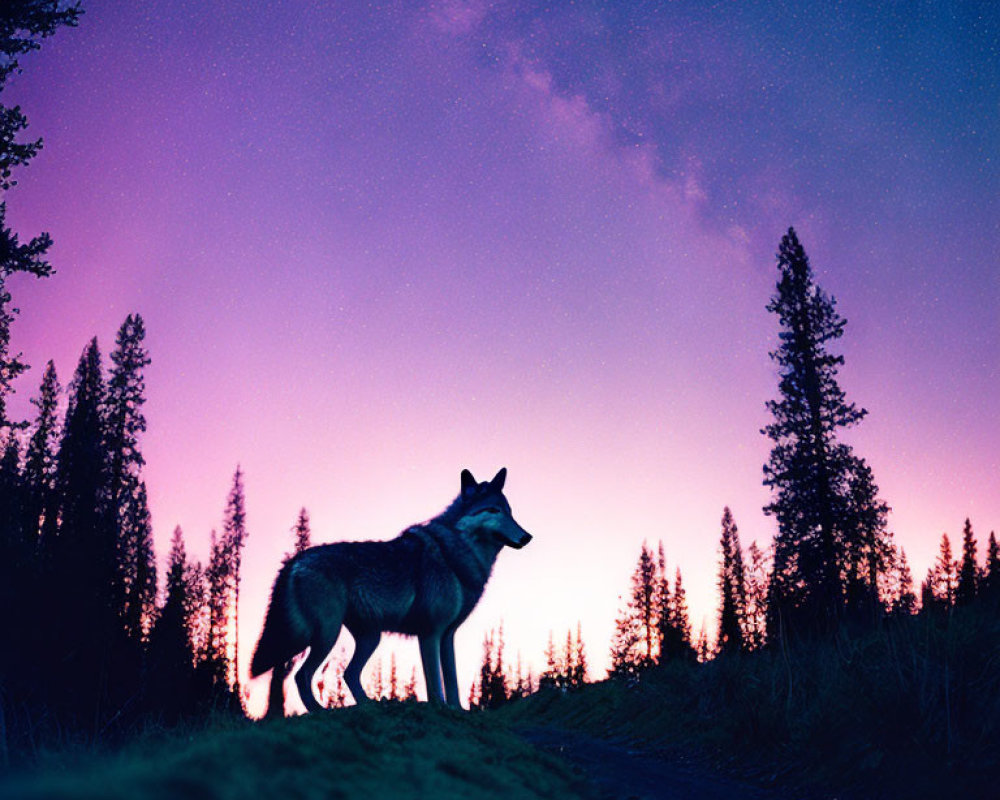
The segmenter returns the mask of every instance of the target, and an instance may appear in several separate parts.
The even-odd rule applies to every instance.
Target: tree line
[[[0,638],[13,644],[0,653],[4,713],[9,733],[40,728],[96,737],[145,717],[172,720],[210,705],[238,704],[239,686],[235,666],[240,565],[247,534],[243,477],[238,467],[225,507],[221,534],[212,533],[209,560],[204,566],[188,558],[181,528],[173,532],[163,590],[159,588],[140,437],[146,427],[144,369],[151,362],[144,344],[145,328],[141,315],[129,315],[118,331],[109,371],[105,369],[96,337],[84,350],[66,394],[65,413],[60,413],[63,393],[52,361],[47,364],[36,399],[37,417],[25,427],[7,424],[0,463]]]

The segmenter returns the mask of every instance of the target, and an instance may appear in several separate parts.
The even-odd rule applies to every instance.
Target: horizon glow
[[[694,631],[714,625],[721,509],[731,506],[743,544],[767,544],[774,530],[761,477],[770,444],[759,432],[778,381],[767,354],[777,343],[777,322],[764,310],[776,279],[774,251],[788,226],[796,227],[820,284],[847,318],[841,385],[870,415],[845,437],[871,465],[917,583],[933,561],[942,532],[957,538],[968,515],[981,545],[1000,524],[1000,172],[999,10],[991,6],[871,8],[861,2],[792,12],[779,4],[706,11],[696,3],[628,9],[614,3],[548,7],[543,3],[293,4],[247,12],[243,5],[151,2],[140,6],[89,0],[78,29],[63,29],[27,58],[8,90],[46,146],[8,194],[9,222],[24,237],[49,230],[57,276],[14,282],[13,344],[33,366],[11,399],[11,413],[28,419],[44,363],[52,358],[65,385],[86,342],[96,333],[106,356],[125,314],[141,312],[148,330],[146,473],[161,564],[175,524],[184,528],[189,553],[204,560],[237,464],[245,470],[249,537],[244,557],[240,645],[241,674],[259,631],[270,588],[300,506],[310,511],[314,542],[389,537],[443,509],[456,495],[462,467],[484,481],[505,465],[514,517],[536,537],[524,551],[502,553],[482,601],[456,637],[463,693],[477,670],[483,632],[503,621],[509,654],[539,669],[550,629],[558,642],[581,620],[593,677],[603,673],[615,615],[643,541],[664,540],[669,568],[682,568]],[[402,676],[416,660],[416,643],[393,641],[374,656],[398,650]]]

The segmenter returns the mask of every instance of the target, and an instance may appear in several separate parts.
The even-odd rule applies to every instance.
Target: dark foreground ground
[[[206,729],[148,736],[117,754],[78,753],[43,756],[34,770],[0,780],[0,798],[83,800],[87,798],[218,800],[254,797],[318,798],[578,798],[585,800],[631,799],[766,800],[797,795],[776,793],[720,774],[709,764],[681,755],[644,749],[624,740],[605,740],[587,733],[555,727],[512,725],[496,714],[462,713],[420,704],[382,703],[262,724],[220,719]]]
[[[775,800],[796,796],[788,793],[781,794],[720,774],[702,760],[676,752],[648,750],[626,740],[605,740],[581,732],[547,728],[529,728],[518,732],[528,741],[570,763],[587,782],[592,791],[605,800],[624,798],[631,800]]]

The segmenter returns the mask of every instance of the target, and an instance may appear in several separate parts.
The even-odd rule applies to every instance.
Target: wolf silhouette
[[[269,716],[284,714],[283,684],[294,656],[308,648],[309,653],[294,678],[298,692],[308,711],[322,709],[312,690],[314,676],[335,645],[342,627],[347,626],[357,645],[343,676],[356,703],[368,700],[360,681],[361,672],[386,631],[418,638],[428,700],[460,707],[454,651],[454,633],[480,600],[498,554],[505,546],[520,549],[533,538],[514,519],[503,491],[507,470],[503,467],[491,481],[478,483],[468,470],[462,470],[460,494],[442,513],[428,521],[410,527],[389,541],[340,542],[308,548],[285,563],[274,582],[264,626],[251,663],[251,676],[256,677],[270,670]]]

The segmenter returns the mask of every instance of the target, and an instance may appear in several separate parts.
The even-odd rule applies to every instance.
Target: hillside
[[[147,737],[116,755],[70,761],[66,756],[48,758],[35,774],[0,784],[0,798],[83,800],[89,798],[164,800],[178,797],[244,800],[251,797],[309,798],[454,797],[501,798],[587,798],[593,795],[565,763],[517,737],[490,715],[461,713],[420,704],[382,703],[265,723],[236,722],[218,723],[200,732]]]

